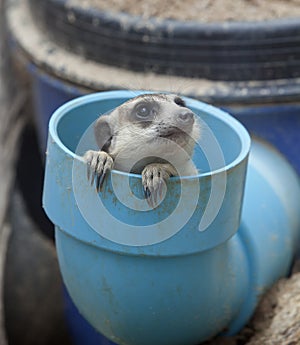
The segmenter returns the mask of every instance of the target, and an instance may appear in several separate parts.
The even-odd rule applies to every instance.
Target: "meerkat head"
[[[180,164],[192,155],[195,143],[198,139],[200,134],[199,124],[196,116],[186,105],[183,99],[176,95],[158,94],[145,94],[136,97],[124,103],[106,115],[100,116],[95,125],[95,134],[98,145],[100,149],[110,154],[115,159],[115,168],[121,170],[139,172],[146,164],[168,160],[168,157],[173,160],[175,159]],[[186,154],[182,154],[183,149]],[[140,164],[135,164],[138,160]]]

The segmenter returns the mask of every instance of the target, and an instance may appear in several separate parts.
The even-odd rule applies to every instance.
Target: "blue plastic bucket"
[[[192,99],[187,99],[187,105],[199,116],[206,129],[199,149],[195,151],[194,161],[201,171],[199,176],[180,179],[172,178],[168,185],[168,192],[162,204],[155,210],[135,210],[131,208],[133,195],[141,197],[141,176],[113,171],[103,193],[98,195],[86,180],[86,166],[75,152],[83,154],[85,149],[94,147],[95,143],[87,131],[99,114],[104,113],[133,96],[130,91],[117,91],[91,95],[76,99],[60,107],[50,120],[43,204],[47,214],[56,227],[56,244],[61,270],[67,289],[81,313],[95,328],[117,344],[139,345],[166,344],[196,344],[226,329],[228,335],[237,332],[250,318],[260,295],[278,279],[288,273],[299,237],[300,217],[300,188],[297,176],[281,156],[272,149],[258,142],[253,141],[248,170],[246,165],[251,143],[248,134],[238,122],[222,111]],[[217,146],[224,158],[224,166],[212,166],[218,154]],[[241,216],[246,170],[247,178],[243,211]],[[128,180],[132,191],[125,188]]]

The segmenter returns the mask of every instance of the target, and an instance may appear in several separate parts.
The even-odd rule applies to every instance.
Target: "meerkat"
[[[186,105],[183,99],[177,95],[163,94],[143,94],[127,101],[109,113],[101,116],[95,121],[94,132],[99,151],[90,150],[85,153],[84,159],[87,164],[87,170],[88,178],[93,185],[96,180],[96,188],[98,192],[102,190],[103,183],[109,171],[113,169],[142,175],[142,183],[145,197],[149,205],[154,207],[161,196],[163,184],[172,176],[179,176],[176,166],[180,167],[181,175],[191,176],[198,173],[191,159],[194,150],[195,142],[199,139],[200,133],[199,121],[195,115]]]

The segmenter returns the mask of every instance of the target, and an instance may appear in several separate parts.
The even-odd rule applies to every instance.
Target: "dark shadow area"
[[[65,324],[64,313],[64,304],[62,294],[62,284],[55,249],[53,242],[41,233],[26,212],[24,201],[19,191],[15,188],[12,198],[9,217],[11,222],[12,232],[7,249],[7,254],[4,287],[5,326],[9,345],[45,345],[62,344],[66,345],[70,344],[69,337]]]
[[[37,230],[43,232],[49,239],[54,239],[54,230],[53,225],[49,220],[43,210],[42,205],[43,180],[44,176],[44,172],[42,158],[39,149],[37,136],[33,124],[27,124],[25,127],[20,140],[20,152],[16,167],[16,178],[17,184],[24,201],[24,206],[29,215],[38,227]]]

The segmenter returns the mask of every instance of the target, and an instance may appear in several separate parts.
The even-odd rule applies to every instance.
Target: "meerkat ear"
[[[108,150],[111,143],[112,137],[112,131],[110,126],[108,120],[107,116],[100,116],[98,120],[96,122],[94,127],[94,131],[97,144],[100,150],[108,153]]]

